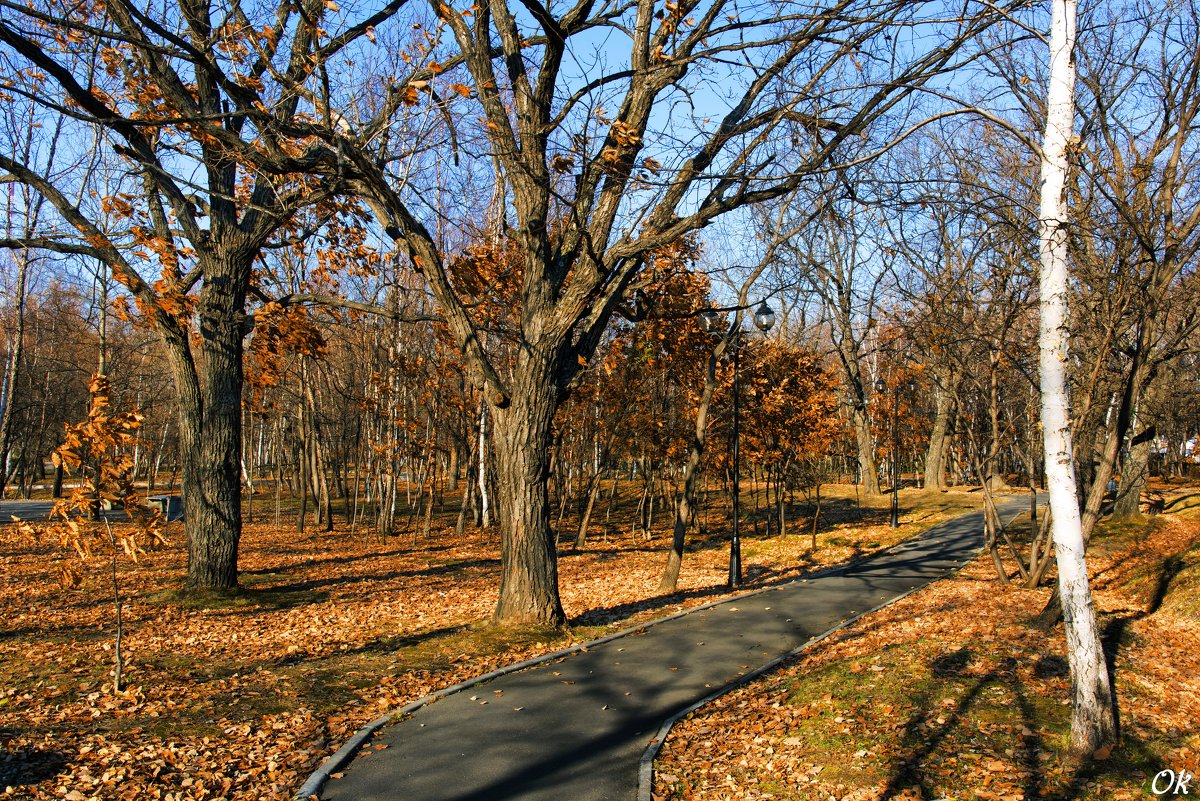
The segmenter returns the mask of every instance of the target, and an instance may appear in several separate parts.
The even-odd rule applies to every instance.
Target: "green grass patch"
[[[784,742],[799,749],[801,761],[824,767],[820,775],[824,782],[871,788],[885,783],[902,789],[921,783],[940,790],[975,785],[976,773],[990,761],[1011,762],[1012,754],[1021,752],[1030,765],[1039,765],[1047,741],[1064,739],[1069,723],[1068,711],[1058,702],[1043,698],[1017,678],[1014,665],[965,648],[940,650],[937,643],[890,645],[868,657],[839,660],[789,682],[787,702],[792,709],[794,722]]]

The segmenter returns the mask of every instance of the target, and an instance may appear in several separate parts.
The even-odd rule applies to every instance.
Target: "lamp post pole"
[[[894,386],[893,401],[892,444],[892,467],[893,489],[891,501],[890,524],[892,528],[899,528],[898,505],[898,494],[901,486],[900,475],[899,442],[898,416],[899,404],[899,382]]]
[[[734,369],[733,394],[733,425],[731,453],[732,459],[733,482],[731,495],[732,509],[732,522],[728,585],[732,590],[742,585],[742,571],[740,541],[740,365],[741,331],[740,317],[735,315],[735,326],[726,333],[730,340]],[[765,334],[772,328],[775,320],[775,312],[764,302],[754,311],[754,322],[757,328]],[[699,314],[701,324],[705,331],[715,334],[723,328],[724,323],[720,314],[712,309],[706,309]]]
[[[734,333],[733,352],[734,371],[733,394],[733,426],[732,459],[733,480],[732,493],[732,524],[728,584],[731,589],[739,587],[742,582],[742,575],[739,522],[740,518],[740,344],[740,324]]]

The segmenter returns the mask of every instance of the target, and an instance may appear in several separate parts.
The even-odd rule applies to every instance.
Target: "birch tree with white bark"
[[[1115,742],[1117,736],[1112,689],[1097,626],[1088,577],[1072,449],[1068,390],[1069,284],[1067,212],[1064,196],[1068,167],[1068,152],[1073,140],[1075,67],[1074,54],[1077,7],[1075,0],[1054,0],[1050,43],[1051,61],[1041,167],[1041,203],[1039,216],[1041,317],[1039,343],[1046,479],[1053,518],[1052,525],[1072,684],[1071,752],[1083,757]]]

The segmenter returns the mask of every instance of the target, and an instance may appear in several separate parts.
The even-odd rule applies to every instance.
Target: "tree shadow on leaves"
[[[1023,779],[1021,790],[1024,801],[1075,801],[1086,793],[1088,783],[1105,775],[1128,775],[1132,765],[1157,772],[1161,767],[1160,761],[1139,742],[1127,742],[1125,748],[1131,752],[1123,759],[1113,763],[1087,759],[1077,765],[1068,781],[1059,789],[1049,788],[1043,761],[1049,752],[1042,733],[1037,710],[1016,670],[1018,661],[1007,656],[993,669],[971,681],[948,708],[944,700],[936,707],[932,698],[949,694],[946,686],[915,696],[916,706],[905,723],[900,751],[893,761],[880,801],[895,799],[915,789],[925,798],[940,797],[926,777],[926,767],[935,768],[944,763],[937,751],[964,721],[987,688],[998,686],[1010,692],[1020,717],[1020,746],[1009,753],[1013,768]],[[934,657],[929,664],[930,674],[945,681],[968,680],[974,655],[969,649],[963,648]],[[1057,655],[1041,655],[1033,666],[1034,676],[1040,679],[1061,678],[1070,673],[1066,661]],[[983,788],[961,787],[955,789],[967,791]]]
[[[1168,503],[1164,503],[1160,511],[1167,512],[1178,508],[1182,509],[1192,505],[1187,502],[1200,497],[1200,493],[1187,493],[1173,499]]]
[[[917,697],[917,704],[905,725],[901,753],[894,763],[881,799],[892,799],[912,788],[919,788],[922,797],[934,797],[935,791],[925,779],[925,766],[941,762],[934,754],[961,723],[986,689],[996,685],[1008,688],[1015,698],[1021,716],[1022,728],[1021,749],[1013,754],[1026,777],[1023,788],[1024,798],[1030,801],[1042,799],[1044,780],[1040,756],[1043,751],[1043,741],[1037,730],[1035,711],[1015,673],[1016,659],[1004,658],[996,668],[974,680],[954,702],[952,708],[934,708],[931,695],[923,694]],[[962,680],[968,676],[974,656],[970,649],[962,648],[936,657],[929,664],[930,673],[937,679]]]
[[[429,630],[415,634],[376,638],[356,647],[338,651],[337,659],[361,655],[378,655],[389,654],[405,649],[415,648],[427,643],[450,638],[473,627],[469,622]],[[289,666],[307,662],[321,661],[328,658],[324,656],[314,656],[303,651],[276,659],[268,664],[280,666]]]
[[[1170,555],[1160,562],[1154,588],[1150,595],[1145,609],[1113,618],[1105,624],[1101,635],[1101,639],[1110,685],[1116,688],[1116,662],[1121,646],[1129,641],[1129,627],[1134,623],[1155,614],[1161,607],[1168,593],[1171,583],[1185,567],[1185,561],[1176,555]],[[1121,731],[1120,706],[1114,702],[1113,712],[1118,734]]]
[[[239,571],[239,575],[250,575],[283,573],[298,568],[309,570],[317,567],[352,564],[357,562],[409,555],[416,553],[426,554],[441,551],[452,550],[458,545],[450,544],[441,545],[427,544],[415,548],[408,546],[354,554],[323,556],[319,558],[305,558],[303,561],[255,569],[244,569]],[[297,551],[294,542],[272,546],[267,546],[256,549],[260,554],[265,555],[297,557]],[[332,535],[327,535],[328,539],[341,540],[341,531]]]
[[[721,596],[729,590],[724,584],[654,596],[630,602],[586,610],[568,621],[573,626],[605,625],[644,611],[659,609],[689,599]]]
[[[50,780],[62,773],[68,762],[67,755],[59,751],[17,747],[14,751],[0,750],[0,787],[9,787],[19,791],[21,787],[37,785]]]
[[[364,575],[358,574],[305,580],[272,588],[273,591],[286,592],[311,591],[318,588],[357,584],[373,585],[378,582],[384,582],[402,578],[428,578],[456,574],[462,571],[479,568],[499,567],[500,562],[499,558],[482,558],[450,562],[445,564],[418,569],[400,570]]]

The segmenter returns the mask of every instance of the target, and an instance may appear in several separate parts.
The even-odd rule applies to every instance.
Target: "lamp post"
[[[892,514],[892,529],[900,529],[900,458],[900,385],[896,384],[893,388],[892,397]],[[875,382],[875,391],[880,395],[889,388],[886,381],[879,377]]]
[[[732,494],[732,526],[728,585],[732,590],[742,585],[742,575],[739,520],[740,516],[740,341],[741,330],[740,319],[735,313],[735,328],[726,333],[731,339],[734,366],[732,460],[733,479]],[[774,326],[775,313],[764,300],[754,313],[754,322],[756,327],[765,334]],[[718,333],[724,325],[723,317],[715,310],[709,309],[700,313],[700,322],[707,333]]]
[[[900,487],[899,438],[898,415],[900,385],[898,381],[893,388],[893,397],[891,435],[892,440],[891,449],[891,477],[893,486],[891,499],[890,516],[890,527],[899,528],[898,503],[898,495]],[[886,382],[881,378],[876,380],[875,387],[877,393],[882,394],[886,389]],[[915,391],[915,383],[911,380],[906,383],[910,392]]]

